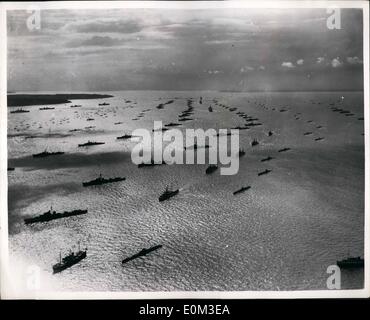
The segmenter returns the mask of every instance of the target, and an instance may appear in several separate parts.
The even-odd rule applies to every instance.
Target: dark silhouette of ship
[[[255,139],[253,139],[252,143],[251,141],[251,146],[255,146],[259,144],[259,142]]]
[[[78,147],[90,146],[95,145],[101,145],[106,143],[104,142],[97,142],[93,141],[89,141],[87,142],[82,144],[78,144]]]
[[[105,102],[103,103],[99,103],[99,106],[104,106],[109,105],[111,104]]]
[[[72,105],[69,107],[74,108],[81,107],[81,105]]]
[[[213,109],[210,105],[208,109],[210,111],[208,112],[213,112]]]
[[[165,161],[161,160],[163,161],[159,163],[155,163],[155,162],[152,158],[150,163],[142,163],[138,164],[138,168],[145,167],[149,167],[159,165],[161,165],[165,164]]]
[[[165,190],[159,197],[159,202],[161,202],[166,200],[178,194],[179,193],[179,189],[177,189],[172,191],[168,189],[168,188],[167,186]]]
[[[13,167],[9,167],[8,166],[7,171],[13,171],[16,169]]]
[[[322,137],[317,137],[319,138],[315,138],[315,141],[319,141],[325,139]]]
[[[267,174],[273,170],[271,170],[267,169],[263,171],[258,173],[258,177],[259,176]]]
[[[140,251],[137,253],[129,257],[122,260],[122,264],[124,264],[139,257],[144,256],[150,253],[151,252],[159,249],[162,248],[162,245],[157,245],[152,247],[151,247],[147,249],[145,248]]]
[[[283,152],[288,151],[291,149],[289,148],[283,148],[279,150],[277,151],[279,152]]]
[[[79,250],[76,252],[70,251],[70,253],[66,256],[62,258],[60,253],[60,258],[58,263],[54,265],[53,266],[53,274],[61,272],[66,269],[71,267],[79,262],[85,258],[86,258],[87,254],[87,249],[83,250]]]
[[[56,108],[53,107],[41,107],[43,108],[39,108],[39,110],[52,110]]]
[[[272,130],[271,132],[270,130],[268,133],[268,136],[272,136],[273,134]]]
[[[102,177],[101,173],[99,176],[99,177],[93,180],[86,182],[84,182],[82,183],[84,187],[95,185],[99,185],[116,182],[123,181],[127,179],[125,177],[107,178],[107,179]]]
[[[364,267],[364,259],[359,256],[357,257],[349,257],[349,258],[338,261],[337,260],[337,265],[341,268],[360,268]]]
[[[85,214],[89,211],[87,209],[83,210],[78,209],[78,210],[69,211],[65,211],[61,213],[58,213],[50,208],[50,210],[38,216],[32,218],[28,218],[24,219],[25,224],[37,223],[41,222],[45,222],[56,219]]]
[[[269,161],[275,158],[272,158],[274,157],[269,156],[268,157],[261,159],[261,162]]]
[[[33,157],[36,158],[42,158],[50,156],[59,155],[61,155],[65,153],[63,152],[49,152],[45,150],[46,151],[40,152],[42,153],[33,154]]]
[[[210,174],[217,170],[218,168],[218,166],[213,164],[212,164],[208,166],[206,170],[206,174]]]
[[[233,195],[235,195],[243,192],[250,189],[252,187],[250,186],[246,186],[248,187],[243,187],[233,192]]]
[[[120,140],[121,139],[128,139],[132,138],[132,135],[130,134],[125,134],[123,135],[116,138],[116,139]]]
[[[16,110],[9,112],[12,113],[27,113],[31,111],[27,110],[20,108],[21,109],[16,109]]]
[[[240,157],[245,155],[245,151],[243,149],[239,149],[238,156],[239,154],[239,158]]]
[[[305,136],[310,135],[313,133],[311,132],[305,132],[304,134]]]

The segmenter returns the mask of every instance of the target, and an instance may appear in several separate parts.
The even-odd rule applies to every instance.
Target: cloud
[[[300,60],[297,60],[296,64],[297,62],[297,65],[303,65],[304,61],[303,59],[298,59]]]
[[[92,37],[87,39],[79,40],[73,40],[67,43],[67,47],[74,48],[78,47],[93,46],[107,47],[116,46],[122,44],[122,41],[119,39],[112,38],[108,36],[94,36]]]
[[[316,62],[319,64],[323,63],[325,60],[325,58],[323,57],[318,57]]]
[[[67,26],[67,29],[75,31],[81,33],[125,33],[123,34],[135,33],[141,31],[143,27],[137,20],[133,20],[108,20],[94,21],[79,23],[73,23]]]
[[[295,67],[293,63],[291,62],[284,62],[280,65],[283,67],[290,68],[294,68]]]
[[[331,61],[331,63],[332,67],[335,68],[342,66],[343,63],[339,60],[339,57],[335,58]]]
[[[347,59],[346,59],[349,64],[363,64],[363,61],[361,60],[356,56],[352,57],[347,57]]]

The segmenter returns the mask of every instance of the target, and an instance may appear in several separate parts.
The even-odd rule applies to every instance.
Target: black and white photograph
[[[287,2],[217,1],[149,1],[6,3],[1,4],[1,144],[1,295],[6,298],[79,298],[242,297],[359,297],[369,296],[369,216],[365,206],[367,187],[369,80],[369,7],[366,1]]]

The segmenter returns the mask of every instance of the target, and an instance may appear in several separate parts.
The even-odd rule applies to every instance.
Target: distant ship
[[[151,252],[156,250],[162,248],[162,245],[157,245],[152,247],[151,247],[147,249],[145,248],[140,251],[132,256],[122,260],[122,264],[124,264],[139,257],[144,256]]]
[[[60,260],[57,264],[53,265],[53,274],[61,272],[66,269],[76,264],[85,258],[86,258],[87,254],[87,249],[83,250],[79,249],[76,253],[71,251],[68,255],[63,258],[62,258],[60,254]]]
[[[268,157],[261,159],[261,162],[269,161],[275,158],[272,158],[274,157],[269,156]]]
[[[127,179],[124,177],[109,178],[107,179],[102,177],[101,173],[99,176],[99,177],[93,180],[86,182],[84,182],[82,183],[84,187],[95,185],[99,185],[116,182],[123,181]]]
[[[19,108],[21,109],[16,109],[16,110],[9,112],[12,113],[27,113],[31,111],[23,109]]]
[[[233,192],[233,195],[235,195],[243,192],[250,189],[252,187],[250,186],[246,186],[248,187],[243,187]]]
[[[33,154],[33,157],[36,158],[42,158],[50,156],[59,155],[61,155],[65,153],[63,152],[49,152],[45,150],[46,151],[40,152],[42,153]]]
[[[122,136],[120,136],[115,139],[128,139],[132,138],[132,135],[130,134],[125,134]]]
[[[313,134],[312,132],[305,132],[304,134],[305,136]]]
[[[101,145],[106,143],[104,142],[97,142],[93,141],[89,141],[87,142],[82,144],[78,144],[78,147],[90,146],[95,145]]]
[[[159,198],[159,202],[161,202],[170,198],[178,194],[179,193],[179,189],[177,189],[172,191],[167,188],[169,187],[166,187],[165,191],[161,194]]]
[[[325,139],[323,137],[319,137],[315,139],[315,141],[319,141]]]
[[[7,171],[13,171],[16,169],[13,167],[9,167],[8,166]]]
[[[258,173],[258,177],[259,176],[267,174],[273,170],[271,170],[267,169],[263,171]]]
[[[51,220],[63,218],[73,216],[85,214],[89,211],[87,210],[80,210],[66,211],[62,213],[58,213],[50,208],[50,210],[42,214],[42,215],[31,218],[28,218],[24,219],[25,224],[28,224],[42,222],[46,222]]]
[[[270,130],[268,133],[268,136],[272,136],[273,134],[272,130],[271,132]]]
[[[239,149],[238,156],[239,154],[239,158],[240,157],[245,155],[245,151],[243,149]]]
[[[206,170],[206,174],[210,174],[217,170],[218,168],[218,166],[213,164],[212,164],[208,166]]]
[[[39,108],[39,110],[52,110],[56,108],[53,107],[41,107],[43,108]]]
[[[210,105],[208,109],[210,111],[208,112],[213,112],[213,109]]]
[[[81,105],[72,105],[69,107],[74,108],[81,107]]]
[[[99,103],[99,106],[104,106],[109,105],[111,104],[105,102],[103,103]]]
[[[337,260],[337,265],[341,268],[360,268],[364,267],[364,259],[359,256],[357,257],[350,257],[346,259],[338,261]]]
[[[279,149],[278,152],[283,152],[288,151],[291,149],[289,148],[281,148],[283,149]]]
[[[152,159],[150,163],[142,163],[138,164],[138,168],[145,167],[149,167],[158,165],[162,165],[165,164],[165,161],[163,161],[159,163],[155,163],[153,159]]]
[[[251,141],[251,146],[255,146],[259,144],[259,142],[255,139],[253,139],[252,143]]]

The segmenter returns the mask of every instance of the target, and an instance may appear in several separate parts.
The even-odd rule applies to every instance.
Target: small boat
[[[315,138],[315,141],[319,141],[325,139],[322,137],[317,137],[319,138]]]
[[[62,258],[60,253],[60,260],[57,264],[53,265],[53,274],[58,273],[76,264],[85,258],[86,258],[87,254],[87,249],[83,250],[79,249],[76,253],[71,251],[68,255],[63,258]]]
[[[33,157],[36,158],[42,158],[50,156],[59,155],[65,154],[63,153],[65,152],[49,152],[45,150],[46,151],[40,152],[42,153],[33,154]]]
[[[104,142],[97,142],[93,141],[89,141],[87,142],[82,144],[78,144],[78,147],[90,146],[95,145],[101,145],[106,143]]]
[[[118,122],[114,123],[114,125],[118,125],[124,123],[122,122]]]
[[[259,142],[255,139],[253,139],[252,143],[251,141],[251,146],[255,146],[259,144]]]
[[[159,197],[159,202],[161,202],[170,198],[178,194],[179,193],[179,189],[174,190],[172,191],[168,189],[168,188],[167,186],[165,190]]]
[[[213,108],[210,106],[209,105],[208,110],[209,112],[213,112]]]
[[[39,108],[39,110],[53,110],[56,108],[52,107],[41,107],[43,108]]]
[[[106,106],[111,104],[105,102],[104,103],[100,103],[97,105],[102,106]]]
[[[178,123],[174,123],[172,122],[168,124],[163,125],[166,127],[175,127],[181,125]]]
[[[66,211],[58,213],[58,212],[52,210],[51,206],[50,210],[38,216],[32,218],[28,218],[24,219],[25,224],[29,224],[34,223],[51,221],[52,220],[59,219],[67,217],[80,215],[85,214],[89,211],[87,210],[81,210],[79,209],[70,211]]]
[[[210,174],[214,172],[218,169],[218,166],[213,164],[212,164],[208,166],[206,170],[206,174]]]
[[[151,252],[159,249],[162,248],[162,245],[157,245],[147,249],[145,248],[140,251],[137,253],[129,257],[122,260],[122,264],[124,264],[139,257],[144,256]]]
[[[285,152],[291,150],[291,148],[281,148],[283,149],[279,149],[278,152]]]
[[[274,157],[269,156],[268,157],[261,159],[261,162],[269,161],[275,158],[272,158]]]
[[[233,192],[233,195],[235,195],[243,192],[250,189],[252,187],[250,186],[246,186],[248,187],[243,187]]]
[[[305,132],[304,134],[305,136],[310,135],[314,134],[312,133],[314,132]]]
[[[9,112],[12,113],[14,114],[15,113],[27,113],[31,111],[27,110],[20,108],[21,109],[16,109],[16,110]]]
[[[69,107],[74,108],[81,107],[83,105],[72,105]]]
[[[16,169],[13,167],[9,167],[8,166],[7,171],[13,171]]]
[[[87,118],[86,121],[94,121],[96,119],[92,118]]]
[[[359,256],[357,257],[350,257],[346,259],[338,261],[337,260],[337,265],[341,268],[363,268],[364,266],[364,259]]]
[[[267,169],[263,171],[258,173],[258,177],[259,176],[267,174],[273,170],[271,170]]]
[[[87,182],[83,182],[82,184],[84,187],[96,185],[100,185],[110,183],[122,181],[126,180],[126,178],[124,177],[109,178],[107,179],[102,177],[102,176],[100,173],[99,177],[93,180]]]
[[[272,130],[271,132],[270,130],[268,133],[268,136],[272,136],[273,134]]]

